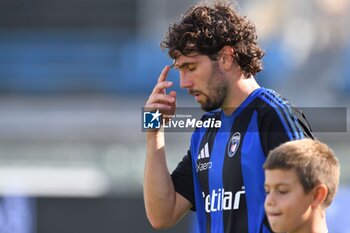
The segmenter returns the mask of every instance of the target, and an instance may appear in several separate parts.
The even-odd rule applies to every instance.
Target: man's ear
[[[312,198],[313,198],[311,206],[314,208],[323,204],[328,194],[328,189],[326,185],[324,184],[320,184],[314,188],[312,192]]]
[[[221,49],[220,53],[222,61],[223,68],[226,70],[230,69],[234,62],[234,49],[231,47],[226,45]]]

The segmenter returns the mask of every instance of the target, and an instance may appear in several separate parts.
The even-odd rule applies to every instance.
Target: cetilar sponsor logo
[[[212,190],[211,194],[205,195],[204,191],[202,194],[204,199],[205,205],[205,210],[207,213],[220,211],[227,210],[234,210],[239,209],[242,195],[246,194],[245,193],[245,188],[246,187],[242,186],[242,189],[234,193],[230,191],[225,191],[224,189]]]
[[[212,162],[210,161],[206,162],[202,162],[203,159],[210,159],[209,148],[208,141],[201,150],[201,151],[198,155],[198,159],[196,165],[196,169],[197,173],[201,171],[204,171],[211,168],[212,166]]]

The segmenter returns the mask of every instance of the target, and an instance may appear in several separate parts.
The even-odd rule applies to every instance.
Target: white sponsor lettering
[[[220,211],[227,210],[232,210],[239,209],[241,197],[245,192],[244,187],[243,185],[242,190],[236,192],[233,199],[233,193],[230,191],[225,191],[224,189],[212,190],[212,193],[207,195],[203,192],[202,193],[205,203],[205,210],[207,213]]]
[[[203,163],[199,162],[196,164],[196,167],[197,173],[201,171],[204,171],[208,169],[212,168],[212,162]]]

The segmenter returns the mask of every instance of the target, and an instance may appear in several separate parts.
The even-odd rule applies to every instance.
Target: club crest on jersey
[[[230,140],[228,147],[228,155],[229,157],[233,157],[235,154],[240,144],[240,142],[241,136],[239,132],[237,132],[233,134]]]

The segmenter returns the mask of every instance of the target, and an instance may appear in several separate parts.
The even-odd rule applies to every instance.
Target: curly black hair
[[[179,52],[184,55],[188,55],[192,52],[208,56],[213,60],[217,60],[218,52],[226,45],[231,46],[234,50],[234,60],[241,68],[247,76],[254,75],[263,69],[261,58],[264,56],[264,51],[258,46],[255,25],[249,21],[246,17],[239,15],[232,6],[232,4],[221,2],[217,2],[212,6],[202,3],[192,6],[182,17],[180,21],[170,25],[169,29],[164,39],[161,43],[161,47],[168,50],[169,56],[174,59],[177,57]]]

